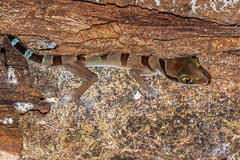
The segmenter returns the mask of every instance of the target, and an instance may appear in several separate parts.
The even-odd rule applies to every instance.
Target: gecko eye
[[[189,77],[184,77],[180,79],[181,82],[185,84],[187,84],[191,83],[193,79]]]

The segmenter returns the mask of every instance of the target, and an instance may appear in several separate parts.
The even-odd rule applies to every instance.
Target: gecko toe
[[[148,87],[150,87],[149,91],[146,91],[146,96],[147,94],[146,101],[147,102],[149,98],[149,94],[150,94],[157,100],[159,100],[158,96],[161,96],[161,94],[155,91],[159,90],[161,89],[155,88],[153,86],[153,81],[150,86]]]
[[[160,99],[156,96],[161,96],[161,94],[157,92],[152,92],[151,95],[157,100],[158,100]]]

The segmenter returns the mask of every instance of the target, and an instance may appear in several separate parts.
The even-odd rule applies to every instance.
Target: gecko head
[[[201,66],[197,58],[198,57],[192,56],[194,57],[187,57],[177,58],[165,60],[165,68],[167,77],[181,84],[189,85],[194,86],[208,85],[211,81],[211,77],[209,73]]]

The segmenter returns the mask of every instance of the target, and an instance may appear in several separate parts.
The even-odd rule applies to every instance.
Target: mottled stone
[[[162,0],[148,1],[141,0],[131,1],[127,0],[121,1],[93,0],[94,3],[83,2],[61,1],[55,0],[46,2],[35,0],[16,1],[2,0],[0,6],[2,12],[0,24],[1,34],[12,34],[16,35],[33,50],[44,49],[43,45],[37,42],[37,38],[54,41],[59,45],[56,49],[44,51],[40,54],[77,54],[81,53],[92,55],[115,52],[125,52],[144,55],[150,54],[162,57],[171,57],[198,54],[202,65],[207,69],[212,76],[212,83],[205,87],[197,87],[181,86],[159,76],[155,76],[146,78],[149,84],[153,82],[161,94],[159,101],[152,99],[146,101],[144,92],[140,87],[125,71],[106,68],[95,68],[91,70],[98,73],[99,81],[86,92],[86,101],[96,100],[86,106],[94,107],[93,111],[80,107],[79,122],[75,122],[76,110],[75,104],[70,102],[72,93],[83,83],[65,69],[45,67],[34,63],[30,63],[30,71],[33,76],[29,74],[27,61],[19,55],[12,52],[10,56],[5,56],[5,51],[1,49],[0,62],[0,145],[0,159],[9,159],[14,155],[18,156],[23,144],[23,148],[21,154],[23,159],[168,159],[221,159],[235,157],[239,158],[240,142],[239,82],[240,18],[239,0],[231,1],[213,0],[205,1],[201,0],[177,1]],[[49,106],[38,104],[44,99],[52,106],[48,114]],[[77,123],[82,128],[76,128]],[[22,114],[19,122],[17,118]],[[3,39],[1,35],[0,45]]]
[[[20,156],[20,152],[23,146],[23,140],[17,129],[18,121],[20,114],[24,114],[27,110],[37,110],[43,113],[49,112],[49,106],[45,103],[38,103],[42,98],[40,91],[37,87],[34,82],[35,78],[31,76],[27,68],[27,61],[20,55],[13,50],[9,50],[6,48],[1,50],[0,57],[0,119],[0,159],[18,159]]]
[[[38,0],[26,0],[22,3],[17,1],[2,0],[0,7],[2,14],[0,18],[0,34],[6,34],[17,35],[29,47],[35,51],[41,43],[36,40],[38,37],[44,41],[54,41],[58,46],[53,50],[41,50],[38,54],[70,55],[81,54],[86,54],[90,56],[116,52],[146,55],[156,55],[160,57],[171,57],[204,53],[205,52],[239,51],[240,47],[239,43],[240,39],[239,13],[233,9],[239,8],[238,3],[233,2],[225,7],[232,9],[228,17],[223,10],[222,14],[217,12],[212,15],[208,15],[208,6],[217,3],[216,1],[204,2],[194,1],[188,2],[162,1],[158,0],[152,1],[120,1],[116,2],[104,1],[99,3],[109,3],[105,5],[82,1],[70,1],[62,2],[62,0],[46,1],[45,3]],[[204,13],[198,15],[203,7],[196,6],[206,6],[207,8]],[[171,10],[172,4],[177,7],[175,12]],[[219,10],[224,3],[229,3],[221,1]],[[229,19],[229,21],[224,22],[225,19]]]
[[[92,0],[90,1],[102,4],[115,4],[122,7],[125,6],[133,5],[138,6],[142,8],[147,8],[151,10],[156,10],[160,12],[164,12],[173,14],[178,15],[182,17],[194,17],[200,19],[198,18],[208,21],[214,21],[218,23],[227,24],[231,24],[235,25],[240,23],[240,4],[238,0],[225,0],[227,1],[219,0],[186,0],[182,1],[172,0],[126,0],[122,1],[116,0]]]

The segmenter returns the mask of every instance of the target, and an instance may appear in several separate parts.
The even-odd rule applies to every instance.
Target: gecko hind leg
[[[98,79],[97,75],[89,70],[84,66],[80,64],[78,64],[74,62],[69,62],[64,65],[66,69],[70,71],[72,73],[76,75],[80,78],[84,79],[85,81],[72,96],[72,100],[71,101],[75,102],[77,106],[77,109],[76,120],[78,120],[79,108],[81,106],[82,106],[88,109],[93,110],[93,108],[86,106],[85,105],[84,100],[86,96],[88,96],[89,95],[83,96],[87,89],[91,87],[91,85],[95,83]]]

